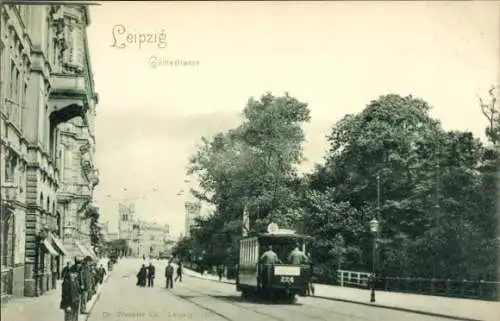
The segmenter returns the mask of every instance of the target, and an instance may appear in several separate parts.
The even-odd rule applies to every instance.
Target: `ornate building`
[[[147,257],[151,256],[156,257],[173,245],[175,241],[171,239],[170,232],[170,227],[168,224],[162,225],[155,223],[137,220],[135,216],[135,209],[133,204],[127,204],[119,203],[119,238],[127,241],[129,249],[128,255],[139,257],[145,256]]]
[[[87,200],[92,199],[88,192],[75,186],[73,181],[68,182],[60,173],[62,154],[59,147],[62,141],[66,141],[67,123],[81,123],[93,129],[93,118],[97,95],[94,90],[85,32],[89,23],[88,10],[85,6],[37,5],[1,5],[0,10],[1,25],[0,58],[1,86],[0,91],[2,167],[2,201],[2,220],[7,222],[2,233],[2,285],[2,295],[16,295],[37,296],[54,287],[62,264],[61,256],[69,254],[62,243],[64,216],[72,217],[74,209],[60,204],[67,204],[65,197],[81,199],[83,193]],[[98,180],[92,165],[85,173],[90,173],[89,185],[94,186]],[[87,201],[87,212],[96,212],[90,209]]]

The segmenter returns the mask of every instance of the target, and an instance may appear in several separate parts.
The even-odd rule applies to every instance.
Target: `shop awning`
[[[51,233],[50,235],[53,241],[56,246],[56,247],[63,256],[67,256],[68,253],[64,247],[63,242],[57,237],[53,234]]]
[[[79,247],[81,251],[85,253],[85,256],[88,256],[92,258],[93,259],[97,259],[97,256],[92,249],[87,247],[79,242],[77,242],[77,246]]]
[[[92,256],[91,255],[85,247],[86,246],[83,246],[80,242],[76,241],[75,242],[75,243],[80,252],[82,253],[84,257],[88,256]]]
[[[43,242],[43,244],[49,253],[54,256],[59,256],[59,253],[54,249],[50,243],[49,239],[47,237]]]

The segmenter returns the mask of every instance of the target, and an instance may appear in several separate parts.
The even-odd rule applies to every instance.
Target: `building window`
[[[5,172],[5,180],[11,182],[15,181],[14,180],[15,173],[17,162],[16,156],[11,153],[10,152],[10,156],[6,157]]]
[[[15,86],[17,82],[15,79],[16,71],[16,66],[14,62],[15,61],[11,61],[11,66],[10,70],[11,76],[11,81],[9,91],[9,95],[8,95],[11,101],[15,101],[15,94],[14,96],[15,90]]]
[[[27,109],[27,97],[28,85],[26,82],[24,85],[22,96],[22,104],[20,110],[20,120],[21,127],[24,122],[23,121],[23,112],[26,107]]]
[[[0,230],[1,232],[1,243],[2,241],[1,248],[1,266],[11,266],[12,252],[12,241],[11,222],[12,214],[8,213],[9,215],[2,216],[2,225]]]
[[[4,62],[4,47],[3,43],[0,42],[0,96],[2,99],[3,101],[4,95],[4,83],[3,79],[5,79]],[[1,104],[0,108],[3,110],[4,106],[4,104]]]
[[[49,61],[53,60],[51,59],[53,50],[51,50],[52,40],[51,42],[52,34],[51,21],[48,17],[46,20],[46,37],[45,46],[46,44],[45,53],[46,57],[48,60]]]
[[[64,144],[59,151],[58,163],[60,179],[64,180],[65,158],[64,147]]]

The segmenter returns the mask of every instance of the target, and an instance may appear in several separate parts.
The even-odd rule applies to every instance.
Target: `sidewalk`
[[[444,317],[457,320],[469,320],[496,321],[500,320],[500,302],[495,302],[476,300],[453,298],[422,295],[380,291],[376,291],[376,303],[370,303],[370,290],[326,285],[320,284],[315,284],[315,297],[324,299],[341,301],[410,312],[435,316]],[[213,275],[207,275],[201,276],[200,273],[184,268],[185,274],[195,277],[214,281],[218,281],[218,277]],[[223,277],[221,282],[232,284],[236,282]]]
[[[64,312],[59,308],[61,297],[61,281],[57,281],[56,289],[51,290],[38,297],[24,297],[11,299],[1,306],[1,321],[32,321],[40,319],[40,315],[44,319],[57,321],[58,320],[64,320]],[[97,292],[87,304],[87,312],[90,312],[93,306],[98,299],[101,291],[105,283],[97,287]],[[79,314],[79,321],[85,321],[89,315]],[[108,271],[105,276],[104,283],[110,275]],[[103,264],[106,268],[108,266]],[[102,261],[105,263],[108,261]]]

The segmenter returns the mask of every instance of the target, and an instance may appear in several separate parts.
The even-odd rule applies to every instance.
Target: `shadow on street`
[[[283,299],[265,299],[254,296],[253,296],[246,298],[242,298],[241,296],[235,295],[209,295],[210,297],[224,301],[229,302],[234,302],[234,303],[238,302],[243,303],[247,302],[265,305],[294,305],[301,306],[302,304],[295,301],[296,302],[290,303]]]

